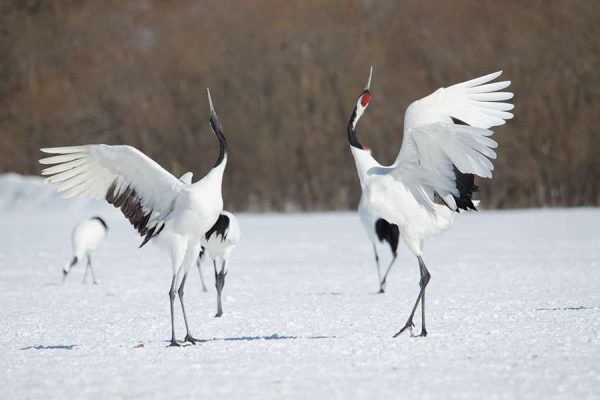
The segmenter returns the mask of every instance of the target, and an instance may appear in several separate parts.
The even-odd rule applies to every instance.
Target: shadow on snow
[[[31,349],[38,350],[72,350],[78,345],[35,345],[33,346],[29,346],[21,348],[20,350],[33,350]]]

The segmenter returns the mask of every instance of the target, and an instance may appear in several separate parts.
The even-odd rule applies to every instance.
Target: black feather
[[[206,232],[205,237],[208,241],[214,233],[216,237],[220,235],[224,240],[227,231],[229,227],[230,221],[228,215],[220,214],[215,224]]]
[[[397,255],[397,251],[399,240],[399,228],[397,225],[389,223],[388,221],[380,217],[375,224],[375,230],[378,238],[380,242],[387,241],[395,257]]]
[[[472,194],[478,191],[478,187],[475,183],[475,174],[467,174],[460,172],[453,164],[453,168],[455,175],[455,180],[456,186],[459,192],[459,197],[453,196],[457,205],[457,212],[461,209],[466,210],[472,209],[476,211],[476,208],[472,201]],[[451,117],[454,124],[470,126],[463,121],[453,117]]]
[[[471,174],[467,174],[461,173],[454,165],[453,168],[455,175],[455,179],[456,187],[459,192],[459,197],[453,196],[455,200],[458,209],[468,210],[471,209],[476,211],[476,208],[472,200],[472,194],[478,191],[478,186],[474,182],[475,175]]]
[[[133,188],[129,186],[120,192],[116,192],[117,184],[115,180],[107,191],[105,198],[108,203],[120,209],[123,214],[130,222],[138,232],[144,239],[140,247],[144,246],[149,240],[157,236],[164,228],[164,224],[156,231],[158,224],[152,226],[148,226],[149,221],[152,214],[152,210],[145,210],[141,203],[141,199]]]

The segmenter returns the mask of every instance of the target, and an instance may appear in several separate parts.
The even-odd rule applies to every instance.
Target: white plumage
[[[200,275],[202,278],[201,264],[202,258],[206,252],[213,261],[215,279],[215,285],[217,292],[217,312],[215,318],[223,315],[221,298],[226,276],[228,272],[227,266],[231,253],[239,243],[241,231],[237,218],[231,213],[227,211],[223,211],[216,222],[203,237],[201,242],[203,249],[198,258],[197,266]],[[221,269],[217,271],[217,259],[221,259]]]
[[[221,187],[224,170],[227,162],[227,143],[208,92],[211,113],[209,123],[220,144],[220,152],[216,164],[205,177],[194,183],[183,183],[140,151],[130,146],[110,146],[104,144],[43,149],[44,152],[57,155],[40,160],[41,164],[57,164],[42,171],[42,175],[49,175],[46,181],[57,185],[59,191],[64,192],[65,197],[82,196],[106,200],[120,209],[144,239],[140,247],[151,240],[166,251],[170,257],[172,268],[172,279],[169,293],[171,306],[172,345],[178,345],[175,339],[173,306],[176,291],[179,296],[187,332],[185,340],[195,343],[189,328],[183,301],[183,290],[189,269],[199,255],[201,238],[216,221],[223,206]]]
[[[99,217],[93,217],[83,221],[76,225],[72,233],[72,237],[73,257],[69,263],[67,263],[63,269],[63,281],[74,266],[80,261],[86,258],[86,269],[84,274],[83,283],[85,283],[89,269],[91,273],[94,285],[98,283],[92,266],[91,257],[92,252],[96,249],[106,236],[108,229],[104,220]]]
[[[420,301],[422,306],[422,336],[426,335],[424,312],[425,288],[430,277],[422,258],[423,241],[448,229],[460,209],[476,209],[470,195],[477,189],[473,182],[474,175],[486,178],[492,178],[493,165],[490,160],[495,158],[496,142],[489,138],[493,133],[489,128],[504,124],[506,119],[512,118],[513,105],[505,102],[513,97],[512,93],[499,91],[511,85],[509,81],[491,82],[501,75],[500,71],[438,90],[423,99],[414,102],[406,109],[403,143],[395,163],[388,167],[380,165],[358,141],[356,130],[356,124],[365,111],[371,99],[369,84],[360,96],[348,125],[348,138],[355,161],[365,200],[372,212],[398,226],[402,240],[418,259],[421,273],[421,290],[407,324],[398,334],[413,326],[412,317]]]

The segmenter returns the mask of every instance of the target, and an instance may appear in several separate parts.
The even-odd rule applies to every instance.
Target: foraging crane
[[[220,149],[218,158],[212,169],[200,180],[194,183],[185,184],[165,170],[157,163],[132,146],[89,145],[41,149],[44,152],[57,155],[39,160],[43,164],[56,164],[42,171],[42,175],[48,175],[47,182],[57,184],[58,189],[66,197],[84,196],[97,199],[103,199],[121,210],[124,215],[144,239],[140,247],[151,240],[170,255],[172,276],[169,293],[171,321],[171,346],[180,346],[175,339],[174,316],[174,293],[178,293],[186,329],[185,341],[195,344],[198,340],[193,338],[188,323],[183,300],[185,283],[189,269],[198,256],[202,237],[216,221],[223,206],[221,190],[223,175],[227,162],[227,143],[208,91],[210,110],[209,125],[219,141]]]
[[[386,281],[388,275],[397,257],[397,251],[399,240],[399,230],[397,225],[390,223],[384,219],[377,217],[369,207],[364,197],[365,196],[361,196],[358,209],[359,216],[369,239],[371,241],[375,257],[378,276],[379,288],[379,293],[384,293]],[[389,264],[382,278],[379,262],[379,256],[377,250],[377,242],[382,243],[387,242],[392,253],[392,260]]]
[[[72,234],[72,245],[74,254],[72,260],[63,267],[63,283],[72,268],[85,257],[87,261],[86,268],[83,279],[83,283],[86,283],[88,271],[91,273],[93,284],[98,284],[92,267],[91,254],[105,238],[108,231],[108,227],[102,218],[96,216],[85,220],[76,225]]]
[[[222,211],[216,223],[207,231],[203,238],[201,243],[203,248],[198,258],[198,270],[201,276],[202,274],[200,263],[206,252],[213,261],[215,279],[215,285],[217,292],[217,312],[214,317],[221,317],[223,313],[222,307],[221,296],[225,281],[225,277],[228,273],[227,268],[229,258],[231,253],[240,241],[240,227],[236,217],[228,211]],[[221,266],[220,271],[217,271],[217,258],[221,258]]]
[[[510,86],[510,81],[492,82],[501,75],[502,71],[497,72],[437,90],[433,93],[409,105],[405,113],[403,142],[395,163],[390,166],[381,166],[358,141],[356,126],[371,101],[370,87],[372,72],[372,67],[367,85],[358,98],[347,127],[348,140],[358,173],[363,195],[368,206],[377,215],[398,226],[401,239],[417,258],[420,272],[420,291],[406,323],[394,337],[414,327],[413,318],[417,307],[421,304],[421,336],[427,336],[425,320],[425,290],[431,276],[422,258],[423,243],[427,239],[448,229],[460,210],[476,209],[471,195],[478,189],[474,182],[474,176],[491,179],[493,166],[489,159],[495,159],[497,143],[488,137],[494,133],[489,128],[503,124],[514,116],[509,111],[515,107],[506,101],[513,97],[513,93],[500,91]]]

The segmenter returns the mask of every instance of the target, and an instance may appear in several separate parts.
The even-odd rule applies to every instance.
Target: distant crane
[[[379,293],[384,293],[387,277],[397,257],[397,251],[399,240],[399,230],[397,225],[390,223],[384,219],[377,217],[369,207],[363,195],[361,197],[358,209],[359,216],[369,239],[371,241],[375,257],[378,276],[379,288]],[[392,253],[392,258],[382,278],[379,261],[379,255],[377,249],[377,242],[382,243],[387,242]]]
[[[215,285],[217,292],[217,312],[215,317],[221,317],[223,313],[221,298],[222,292],[225,282],[225,277],[228,273],[227,268],[229,258],[231,253],[240,241],[240,227],[236,217],[231,213],[227,211],[223,211],[219,216],[218,220],[208,231],[203,238],[201,243],[203,248],[198,258],[197,266],[202,280],[201,261],[206,252],[213,261],[215,279]],[[221,266],[220,271],[217,270],[217,258],[221,258]]]
[[[169,292],[171,319],[171,346],[180,346],[175,338],[174,317],[174,302],[176,290],[179,296],[186,329],[185,341],[195,344],[198,340],[193,338],[188,323],[183,300],[185,282],[189,269],[199,256],[201,238],[216,223],[223,206],[221,187],[224,172],[227,162],[227,143],[208,91],[210,110],[209,124],[220,145],[219,156],[213,168],[199,182],[184,184],[143,153],[131,146],[90,145],[41,149],[41,151],[57,155],[39,160],[43,164],[57,164],[42,171],[42,175],[50,175],[45,181],[57,184],[58,190],[65,193],[65,197],[84,196],[97,199],[103,199],[121,210],[125,216],[144,239],[140,247],[151,240],[170,255],[172,270],[172,278]]]
[[[105,222],[102,218],[96,216],[85,220],[76,225],[73,231],[72,236],[73,257],[70,263],[66,264],[63,269],[63,283],[72,268],[85,257],[87,262],[83,279],[83,283],[86,283],[88,271],[91,273],[93,284],[97,284],[96,276],[93,270],[91,259],[91,253],[94,251],[107,235],[108,228]]]
[[[471,194],[478,190],[474,182],[474,175],[491,179],[493,166],[489,159],[494,159],[497,155],[492,149],[497,147],[497,143],[488,137],[494,133],[488,128],[501,125],[513,117],[513,104],[503,102],[513,97],[512,93],[499,91],[510,86],[510,81],[492,82],[501,75],[500,71],[448,87],[439,89],[430,95],[409,105],[405,114],[403,143],[395,163],[390,166],[381,166],[358,140],[356,126],[371,101],[370,87],[372,72],[372,67],[367,84],[358,98],[347,127],[348,140],[358,173],[363,195],[368,207],[377,215],[398,226],[400,236],[411,252],[417,257],[420,273],[420,291],[406,323],[394,337],[414,327],[413,319],[417,306],[421,304],[421,336],[427,336],[425,320],[425,290],[431,277],[422,258],[422,248],[425,240],[448,229],[460,210],[476,209]]]

